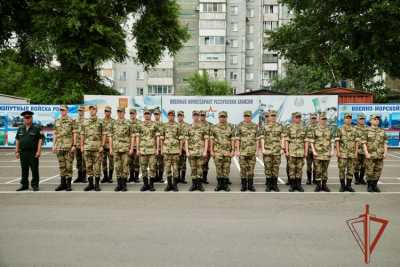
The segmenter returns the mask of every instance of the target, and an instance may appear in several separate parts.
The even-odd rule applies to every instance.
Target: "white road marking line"
[[[120,195],[129,194],[164,194],[172,196],[176,194],[200,195],[211,194],[221,194],[225,195],[234,194],[246,194],[250,195],[255,194],[269,194],[273,195],[278,194],[295,194],[299,195],[306,194],[317,194],[334,195],[336,194],[341,195],[360,194],[364,194],[373,195],[377,196],[385,194],[389,195],[390,194],[400,194],[400,192],[383,192],[379,193],[359,192],[355,192],[351,193],[347,192],[287,192],[283,191],[279,192],[266,192],[262,191],[250,192],[242,192],[238,191],[222,192],[207,191],[203,192],[191,192],[187,191],[171,192],[158,191],[150,192],[130,191],[124,192],[104,191],[96,192],[74,191],[67,192],[65,191],[55,192],[57,191],[40,191],[36,192],[32,191],[22,191],[18,192],[14,191],[0,191],[0,194],[86,194],[90,195],[105,194],[122,194]]]
[[[393,154],[389,153],[388,154],[388,155],[393,157],[398,158],[400,159],[400,156],[397,156]]]
[[[265,166],[263,162],[264,161],[262,161],[257,157],[256,158],[258,163],[259,161],[259,165],[260,164],[264,167]],[[279,177],[278,176],[278,180],[280,184],[285,184],[285,182]]]
[[[10,184],[21,179],[20,177],[13,179],[9,181],[8,181],[5,183],[3,184]]]
[[[59,175],[59,174],[52,176],[42,180],[40,180],[39,184],[43,184],[42,183],[53,179],[60,176]]]
[[[233,160],[234,164],[240,173],[241,170],[237,157],[233,157]]]

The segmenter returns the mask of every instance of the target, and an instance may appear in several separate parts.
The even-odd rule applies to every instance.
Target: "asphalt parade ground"
[[[389,220],[389,224],[371,257],[371,266],[400,266],[400,150],[390,150],[379,185],[383,193],[367,193],[364,185],[354,185],[355,193],[339,193],[338,169],[336,159],[331,159],[328,184],[332,193],[314,193],[314,186],[304,185],[305,193],[289,193],[285,173],[286,161],[282,160],[279,184],[281,192],[265,193],[265,181],[262,160],[257,160],[255,173],[256,193],[240,192],[239,164],[235,158],[232,162],[231,169],[232,192],[214,192],[215,182],[215,168],[211,159],[209,177],[210,184],[206,186],[206,192],[188,192],[189,185],[179,185],[180,192],[163,192],[165,184],[156,184],[156,192],[139,192],[140,184],[129,183],[127,192],[113,192],[115,184],[101,184],[102,192],[83,192],[84,184],[73,184],[73,192],[53,192],[59,182],[58,165],[55,155],[48,151],[43,151],[40,163],[40,192],[14,192],[19,187],[20,173],[19,161],[15,159],[13,150],[0,150],[0,267],[13,266],[220,266],[364,266],[363,255],[346,225],[345,221],[363,213],[365,204],[369,204],[372,214]],[[371,237],[375,234],[377,227],[371,224]]]

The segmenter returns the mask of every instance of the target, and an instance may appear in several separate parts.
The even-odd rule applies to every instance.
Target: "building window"
[[[264,31],[272,31],[276,30],[279,26],[279,25],[278,21],[264,21],[263,23]]]
[[[264,54],[263,57],[263,63],[278,63],[278,55],[276,54]]]
[[[199,60],[202,61],[225,61],[225,54],[223,53],[208,53],[206,54],[199,54]]]
[[[225,3],[201,3],[200,6],[200,10],[201,12],[216,13],[221,12],[225,12]]]
[[[137,71],[137,80],[143,80],[144,78],[144,72],[140,71]]]
[[[143,95],[144,93],[144,92],[143,88],[139,87],[137,89],[137,94],[135,95]]]
[[[230,58],[230,64],[232,64],[233,65],[238,64],[238,56],[236,55],[231,55]]]
[[[249,56],[247,57],[246,58],[246,65],[251,66],[254,64],[254,57],[253,56]]]
[[[223,45],[225,44],[225,40],[224,36],[204,36],[204,44],[207,45]]]
[[[238,30],[238,23],[232,23],[231,26],[232,32],[237,32]]]
[[[239,41],[236,39],[232,39],[231,42],[231,47],[234,48],[238,48],[239,46]]]
[[[247,27],[247,33],[249,34],[253,34],[254,32],[254,25],[252,24],[248,24]]]
[[[234,72],[230,72],[230,80],[237,80],[238,78],[238,74]]]
[[[248,10],[247,8],[247,17],[252,18],[254,17],[254,9],[253,8],[249,8]]]
[[[247,43],[247,49],[254,49],[254,41],[250,40],[248,40]]]
[[[265,15],[266,14],[277,14],[278,12],[278,5],[264,5],[263,7]]]
[[[173,86],[171,85],[149,85],[148,88],[148,94],[151,95],[163,95],[172,94],[173,92]]]
[[[278,71],[274,70],[270,71],[263,71],[263,79],[266,80],[271,80],[278,75]]]
[[[249,81],[253,80],[254,78],[254,73],[248,72],[250,73],[246,73],[246,80]]]
[[[122,71],[124,72],[121,72],[119,76],[119,80],[124,81],[128,80],[127,79],[127,75],[126,71]]]
[[[238,6],[231,6],[231,15],[238,15],[239,11],[238,13],[239,9]]]

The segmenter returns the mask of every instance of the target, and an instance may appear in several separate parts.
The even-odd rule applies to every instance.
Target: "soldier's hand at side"
[[[315,151],[313,151],[313,155],[316,156],[318,156],[318,153]]]
[[[72,155],[76,150],[76,147],[74,146],[72,146],[70,151]]]
[[[99,149],[99,152],[102,153],[104,149],[103,150],[103,146],[102,145]]]
[[[55,153],[57,152],[57,150],[55,146],[52,147],[52,152]]]
[[[370,159],[371,155],[368,153],[366,153],[365,156],[367,159]]]
[[[17,152],[14,154],[16,155],[16,159],[19,159],[20,158],[20,154],[21,153]]]
[[[235,154],[235,156],[240,157],[240,151],[236,151]]]
[[[210,156],[213,157],[214,157],[214,151],[210,151]],[[203,157],[206,157],[207,155],[207,153],[204,154],[203,152]]]
[[[133,149],[130,149],[129,151],[129,155],[133,155]]]
[[[355,159],[359,158],[358,157],[358,153],[356,151],[355,155]]]
[[[334,157],[335,155],[335,151],[332,150],[330,154],[331,154],[331,157]]]
[[[207,151],[204,151],[203,153],[203,157],[206,158],[207,156]],[[213,153],[213,152],[212,151],[212,153]],[[211,153],[210,152],[210,154],[211,154]]]
[[[383,159],[386,159],[387,157],[387,153],[384,153],[383,155]]]
[[[40,158],[41,154],[41,152],[42,151],[38,150],[35,155],[36,158]]]
[[[192,154],[188,151],[190,150],[186,151],[187,158],[188,157],[192,156],[190,155]]]

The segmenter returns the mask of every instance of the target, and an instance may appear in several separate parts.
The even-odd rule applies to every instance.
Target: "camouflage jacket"
[[[361,142],[361,141],[364,137],[368,130],[368,127],[365,125],[356,125],[355,127],[358,137],[359,141]],[[363,147],[361,144],[359,144],[358,153],[362,155],[365,154]]]
[[[309,123],[306,128],[306,136],[308,136],[310,132],[311,132],[317,128],[318,127],[318,123]],[[312,153],[311,147],[311,143],[309,143],[309,151],[307,152]]]
[[[179,154],[180,150],[180,144],[184,137],[180,126],[178,123],[174,122],[170,123],[171,122],[167,122],[161,125],[160,136],[161,140],[163,140],[163,152],[167,154]]]
[[[81,137],[83,134],[84,138],[84,150],[87,151],[99,151],[100,147],[101,147],[103,135],[107,134],[106,133],[106,130],[101,119],[99,119],[98,117],[86,119],[84,123],[81,128]]]
[[[158,125],[156,122],[152,121],[143,121],[137,129],[137,131],[135,135],[139,137],[139,145],[140,153],[143,155],[151,155],[156,153],[157,143],[157,138],[160,134],[160,130]]]
[[[210,130],[210,139],[213,140],[213,149],[216,156],[223,155],[228,153],[233,152],[232,143],[234,139],[234,129],[231,124],[227,123],[219,123],[217,124],[212,126]]]
[[[132,132],[132,134],[137,134],[141,125],[142,122],[140,120],[136,119],[135,121],[129,120],[131,126]],[[134,144],[134,148],[136,149],[136,144]]]
[[[258,125],[252,122],[248,123],[242,122],[235,128],[235,139],[240,141],[240,146],[240,155],[247,156],[251,156],[255,155],[257,148],[257,139]]]
[[[130,148],[132,133],[133,130],[129,121],[125,119],[119,120],[121,119],[116,119],[113,123],[110,130],[109,135],[112,138],[112,142],[113,152],[128,152]]]
[[[314,157],[316,158],[314,159],[323,160],[329,160],[331,156],[332,146],[334,139],[334,137],[331,130],[328,126],[324,127],[319,126],[314,129],[314,130],[309,132],[307,137],[307,141],[314,144],[315,150],[318,155]]]
[[[305,149],[306,133],[306,129],[300,124],[292,124],[287,126],[285,135],[285,139],[288,143],[289,147],[288,148],[289,156],[292,157],[304,157]]]
[[[77,131],[76,142],[77,148],[79,148],[80,144],[80,134],[82,126],[83,125],[85,120],[84,116],[80,117],[79,117],[75,119],[76,133]]]
[[[103,124],[106,132],[111,132],[111,130],[115,121],[113,118],[108,119],[104,118],[103,120]],[[105,142],[104,147],[105,149],[109,149],[109,142],[108,137]]]
[[[340,157],[343,158],[355,158],[356,156],[356,145],[358,141],[359,143],[359,136],[354,126],[343,126],[343,127],[338,129],[336,132],[336,136],[335,140],[340,143],[339,144],[339,149]]]
[[[387,141],[387,137],[383,129],[376,127],[370,126],[372,127],[369,127],[361,140],[361,144],[366,144],[369,155],[370,153],[371,159],[383,159],[384,153],[384,147]]]
[[[264,154],[267,155],[279,155],[281,154],[282,146],[282,140],[284,140],[285,135],[285,131],[283,126],[279,123],[268,124],[267,122],[260,130],[258,136],[259,139],[263,139],[264,141]]]
[[[54,133],[56,137],[56,144],[54,144],[55,148],[59,150],[70,150],[73,144],[73,136],[76,131],[77,131],[75,121],[69,117],[67,115],[66,117],[57,119],[55,122]]]
[[[192,156],[202,156],[204,151],[204,143],[209,137],[209,131],[208,127],[201,123],[197,124],[193,124],[189,125],[185,134],[185,137],[188,143],[188,149]]]

